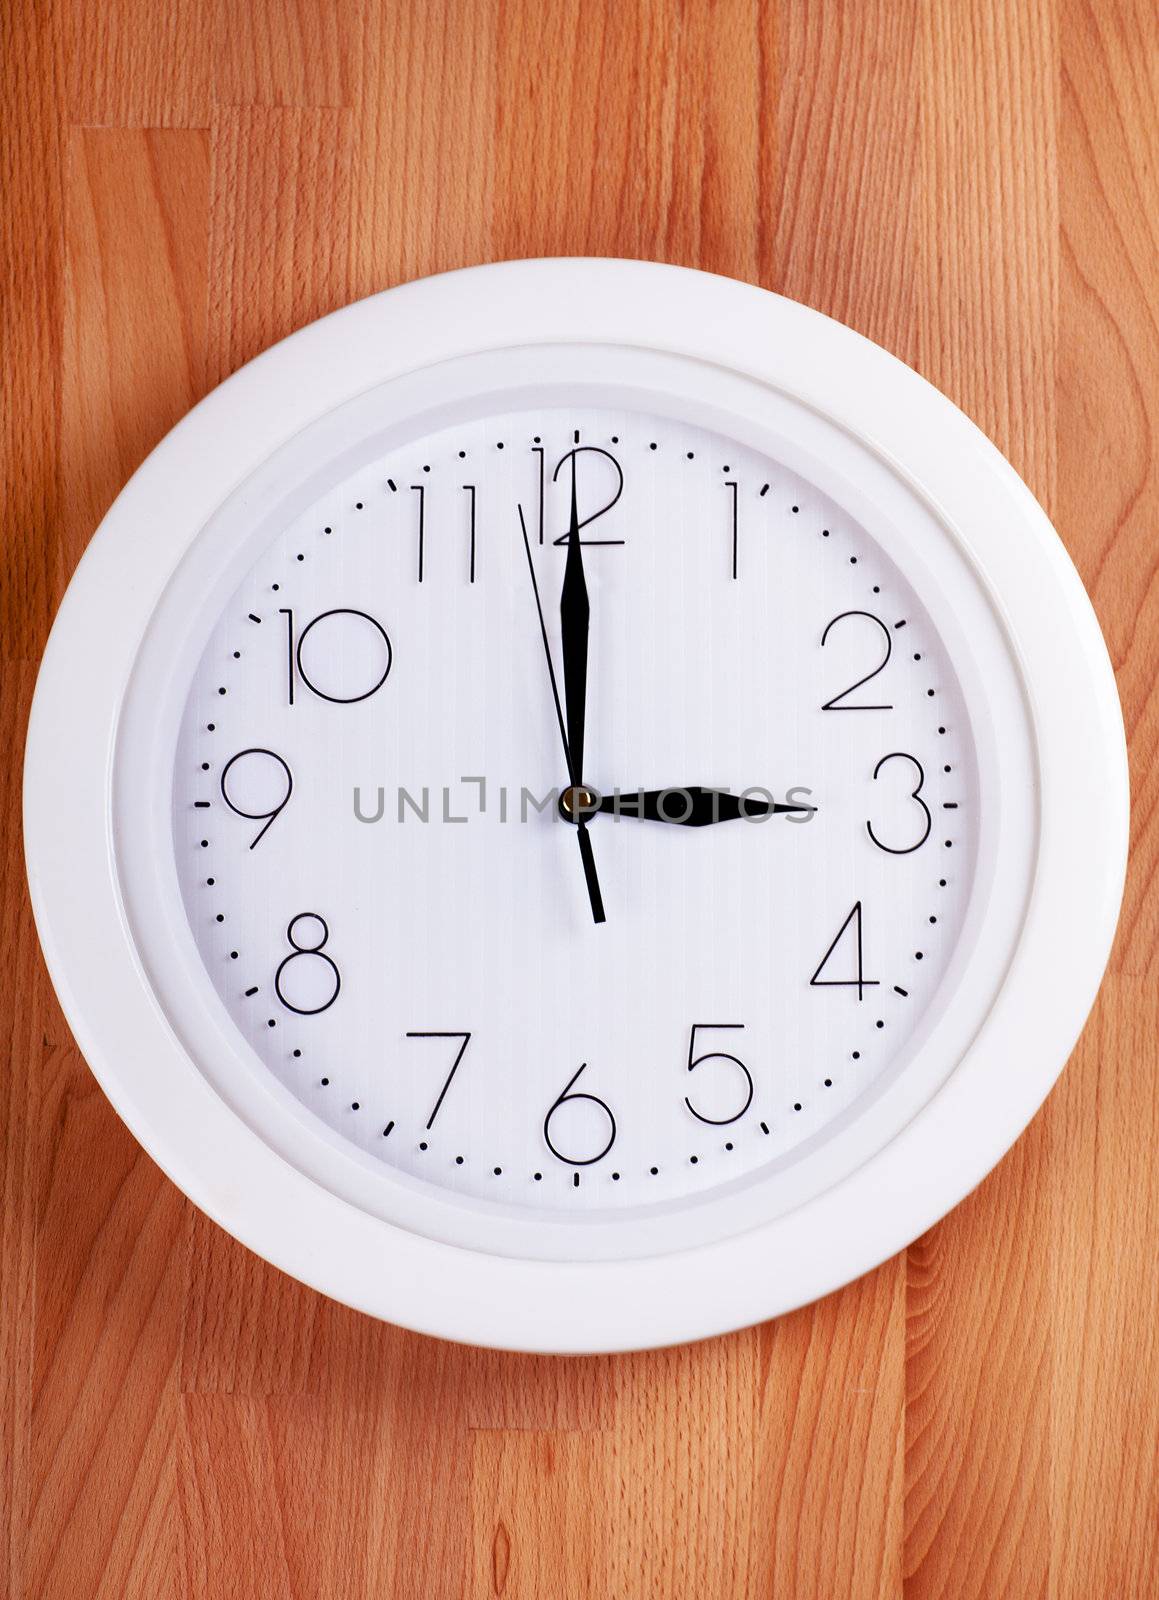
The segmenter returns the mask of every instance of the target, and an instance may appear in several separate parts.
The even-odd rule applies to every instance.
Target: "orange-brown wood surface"
[[[697,1597],[1130,1600],[1159,1593],[1156,1298],[1159,777],[1159,16],[1149,0],[79,0],[6,0],[0,9],[2,182],[3,712],[6,740],[2,939],[7,1061],[0,1087],[0,1587],[11,1600],[188,1597]],[[455,1348],[369,1321],[278,1275],[197,1214],[123,1129],[79,1057],[43,972],[24,890],[18,815],[20,744],[38,658],[55,605],[101,514],[141,457],[202,393],[272,341],[347,300],[418,275],[499,257],[584,253],[651,257],[735,275],[800,298],[886,344],[962,404],[1009,455],[1053,516],[1095,600],[1117,673],[1133,755],[1133,853],[1122,924],[1100,1002],[1060,1086],[1013,1153],[954,1215],[862,1282],[781,1321],[694,1347],[615,1359],[533,1359]]]

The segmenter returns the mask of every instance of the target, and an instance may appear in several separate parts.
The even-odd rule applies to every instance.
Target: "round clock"
[[[40,673],[25,764],[27,854],[38,928],[63,1007],[96,1076],[141,1143],[199,1206],[271,1262],[345,1302],[419,1330],[505,1347],[578,1352],[661,1344],[731,1329],[811,1300],[882,1261],[951,1208],[1001,1156],[1047,1094],[1091,1006],[1115,926],[1124,869],[1127,805],[1123,727],[1106,650],[1080,582],[1040,508],[1001,456],[947,400],[875,345],[800,305],[725,279],[643,262],[553,260],[482,267],[391,290],[305,328],[225,382],[162,442],[114,504],[67,592]]]

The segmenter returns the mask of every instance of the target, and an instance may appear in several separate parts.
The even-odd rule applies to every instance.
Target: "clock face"
[[[184,698],[172,775],[172,840],[187,924],[229,1027],[313,1126],[418,1193],[533,1218],[615,1222],[659,1208],[687,1211],[801,1160],[852,1119],[913,1057],[943,1006],[971,900],[978,860],[979,756],[959,663],[924,602],[920,576],[798,467],[683,414],[553,396],[551,403],[493,408],[330,469],[287,515],[276,515],[241,582],[219,600]]]

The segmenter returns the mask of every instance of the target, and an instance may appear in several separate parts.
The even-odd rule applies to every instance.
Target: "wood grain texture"
[[[1144,1600],[1158,1590],[1156,1217],[1159,1212],[1159,467],[1159,18],[1146,0],[110,0],[13,0],[0,10],[3,525],[2,712],[18,749],[39,654],[55,604],[96,523],[128,474],[190,403],[273,340],[349,299],[415,275],[506,256],[632,254],[732,273],[803,299],[888,345],[961,403],[1012,458],[1054,517],[1093,597],[1113,655],[1131,743],[1134,811],[1130,881],[1109,979],[1071,1064],[1040,1118],[986,1183],[945,1222],[862,1282],[779,1322],[686,1349],[604,1360],[528,1359],[449,1346],[369,1321],[279,1275],[194,1212],[129,1138],[80,1060],[40,965],[18,851],[18,762],[6,767],[0,913],[9,1001],[0,1101],[0,1594],[6,1600],[300,1597],[785,1597],[789,1600]]]

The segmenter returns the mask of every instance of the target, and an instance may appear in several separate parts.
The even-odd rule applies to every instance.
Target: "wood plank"
[[[59,46],[65,73],[64,120],[75,124],[117,128],[206,127],[210,115],[214,33],[208,0],[104,0],[97,6],[82,0],[58,0],[60,24]]]
[[[453,0],[402,0],[396,5],[371,5],[365,9],[355,55],[357,66],[353,202],[347,225],[352,231],[353,261],[352,295],[366,295],[405,280],[476,263],[493,255],[489,220],[492,201],[492,123],[497,102],[495,43],[497,28],[496,8],[486,4],[465,10]],[[450,94],[438,85],[454,85]]]
[[[1159,523],[1159,480],[1153,443],[1159,430],[1159,334],[1155,269],[1159,250],[1159,14],[1147,3],[1104,6],[1068,0],[1061,15],[1060,180],[1062,247],[1058,517],[1102,621],[1116,670],[1131,748],[1132,814],[1131,866],[1112,970],[1091,1024],[1047,1110],[1058,1159],[1050,1218],[1054,1316],[1052,1505],[1054,1592],[1062,1600],[1097,1594],[1146,1595],[1159,1571],[1159,1477],[1156,1473],[1159,1381],[1156,1151],[1159,1147],[1159,1087],[1155,1071],[1159,986],[1159,689],[1159,565],[1155,530]]]
[[[1050,5],[936,4],[923,13],[921,40],[923,194],[917,365],[973,417],[1014,462],[1049,509],[1055,490],[1055,367],[1057,336],[1056,41]],[[1042,1486],[1048,1462],[1050,1378],[1049,1256],[1041,1247],[1050,1219],[1042,1182],[1053,1161],[1049,1127],[1041,1118],[980,1190],[909,1251],[905,1572],[907,1596],[1032,1596],[1048,1592],[1051,1518]]]
[[[67,214],[60,462],[64,527],[64,581],[120,488],[152,448],[202,394],[206,386],[208,140],[197,131],[77,129],[68,138],[65,171]]]
[[[0,301],[0,453],[0,549],[3,555],[2,597],[4,626],[0,636],[0,658],[5,662],[37,659],[51,619],[56,589],[58,498],[57,464],[60,375],[60,305],[63,226],[59,113],[60,69],[56,41],[49,18],[35,0],[0,8],[0,86],[6,111],[0,151],[0,268],[4,289]]]
[[[214,99],[218,105],[254,105],[299,107],[338,107],[350,104],[351,58],[361,8],[344,4],[342,0],[272,0],[262,5],[238,5],[222,0],[217,11]]]
[[[210,316],[209,369],[214,384],[272,343],[350,299],[351,114],[341,109],[222,108],[214,114],[210,215]]]
[[[182,1316],[186,1204],[121,1125],[62,1027],[54,1022],[39,1053],[30,1121],[36,1176],[32,1191],[37,1207],[31,1436],[25,1559],[27,1592],[34,1595],[169,1593],[174,1567],[176,1364]],[[60,463],[64,481],[58,537],[66,567],[77,557],[123,478],[199,394],[204,372],[206,144],[197,132],[77,130],[68,141],[65,175],[66,260],[61,365]]]
[[[500,91],[496,104],[493,252],[496,256],[587,254],[655,258],[761,280],[768,273],[770,244],[763,218],[768,196],[759,192],[772,178],[774,123],[765,95],[774,89],[774,12],[755,0],[725,0],[717,6],[646,6],[632,12],[610,0],[550,0],[544,7],[502,7],[497,48]]]

